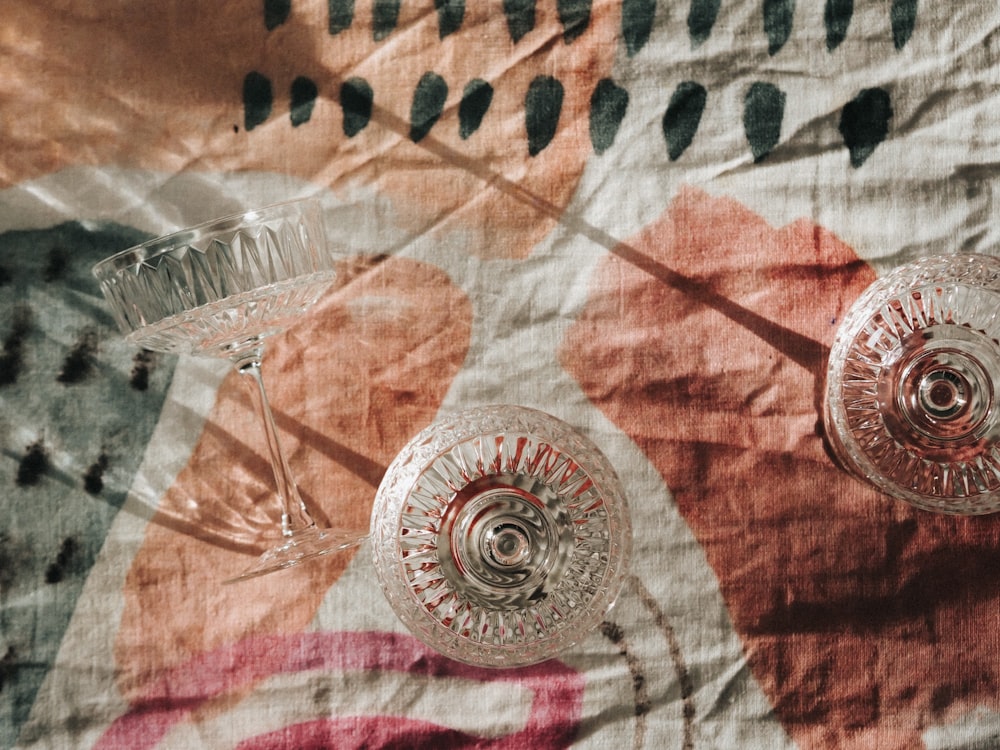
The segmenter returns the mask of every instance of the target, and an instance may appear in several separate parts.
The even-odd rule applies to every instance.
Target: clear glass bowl
[[[923,509],[952,514],[985,514],[1000,509],[1000,259],[977,254],[954,254],[928,258],[900,267],[873,283],[851,307],[839,329],[831,351],[826,385],[825,422],[830,448],[845,467],[883,491]]]
[[[507,405],[482,407],[462,412],[431,425],[414,438],[392,462],[377,493],[371,526],[375,569],[386,597],[401,621],[425,643],[452,658],[475,666],[519,667],[551,658],[589,634],[598,626],[620,591],[630,554],[631,528],[625,495],[612,466],[593,443],[556,417],[528,408]]]
[[[197,225],[141,244],[107,258],[95,266],[94,273],[119,326],[130,342],[153,351],[229,356],[282,331],[314,303],[336,278],[339,256],[328,249],[320,206],[317,200],[303,199],[264,207]]]
[[[258,411],[275,478],[274,508],[280,512],[281,541],[271,546],[247,570],[229,581],[243,580],[289,567],[336,550],[359,544],[366,534],[358,529],[318,527],[304,503],[286,459],[264,387],[261,371],[266,341],[293,325],[334,283],[343,253],[336,252],[327,241],[320,201],[311,197],[268,206],[201,224],[148,241],[115,254],[95,265],[93,272],[123,334],[130,343],[150,350],[228,358],[247,382]]]

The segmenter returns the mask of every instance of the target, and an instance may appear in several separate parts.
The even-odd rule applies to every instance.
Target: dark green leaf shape
[[[354,0],[328,0],[328,30],[331,35],[335,35],[350,28],[353,22],[355,8],[355,4]]]
[[[768,53],[773,56],[784,46],[790,36],[793,24],[795,8],[795,0],[764,0],[763,7],[764,29],[768,39]]]
[[[774,85],[766,82],[756,82],[750,86],[744,101],[744,128],[755,162],[761,162],[779,142],[786,98],[784,92]]]
[[[563,36],[565,43],[569,44],[585,32],[590,22],[592,0],[557,0],[557,9],[560,22],[563,28]]]
[[[526,34],[533,30],[535,26],[536,0],[503,0],[503,9],[507,22],[508,30],[512,40],[516,43]]]
[[[374,97],[372,88],[367,81],[359,77],[353,77],[344,82],[341,87],[339,98],[343,113],[343,131],[349,137],[353,137],[363,130],[368,124],[372,114]]]
[[[697,82],[686,81],[679,84],[673,94],[663,118],[662,125],[670,160],[676,162],[692,142],[700,123],[707,99],[707,90]]]
[[[267,120],[271,113],[273,105],[273,94],[270,80],[266,76],[254,71],[245,76],[243,86],[244,120],[244,126],[247,131],[252,130]]]
[[[690,37],[692,41],[692,46],[696,47],[706,41],[710,35],[720,8],[721,0],[691,0],[687,22]]]
[[[824,22],[826,30],[826,43],[828,51],[833,51],[842,43],[846,36],[853,14],[854,5],[853,0],[826,0],[824,11]]]
[[[443,39],[447,36],[459,30],[463,21],[465,10],[465,4],[464,0],[435,0],[434,4],[438,15],[439,33],[439,38]]]
[[[609,79],[601,79],[595,88],[590,101],[590,112],[589,129],[591,141],[596,153],[601,154],[612,145],[626,113],[629,97],[627,90],[619,86]]]
[[[415,90],[411,108],[409,137],[414,142],[418,142],[426,136],[442,114],[448,91],[448,85],[441,76],[428,70],[420,79]]]
[[[459,108],[459,134],[463,140],[469,138],[480,126],[483,118],[491,105],[494,91],[489,83],[481,79],[474,79],[465,86]]]
[[[627,55],[631,57],[638,53],[649,40],[654,20],[656,8],[656,0],[622,0],[622,35],[625,42]]]
[[[911,37],[916,23],[917,15],[918,0],[893,0],[890,10],[890,19],[894,45],[897,50],[901,50],[907,43]]]
[[[293,81],[291,88],[291,95],[290,116],[293,127],[297,127],[309,121],[318,95],[317,85],[309,78],[300,76]]]
[[[281,25],[287,20],[291,10],[291,0],[264,0],[264,15],[265,25],[268,31],[272,30]]]
[[[529,155],[534,157],[547,147],[556,134],[564,97],[564,86],[554,77],[542,75],[533,79],[526,94],[525,111]]]
[[[850,153],[851,167],[858,168],[869,158],[879,144],[885,140],[889,129],[889,121],[893,115],[890,96],[888,92],[880,88],[871,88],[863,90],[843,108],[839,125],[839,130]]]
[[[375,0],[372,12],[373,28],[373,37],[375,41],[380,41],[388,37],[397,26],[401,5],[401,0]]]

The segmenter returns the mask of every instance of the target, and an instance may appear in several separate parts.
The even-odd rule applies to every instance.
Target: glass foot
[[[631,529],[624,491],[612,467],[594,444],[555,417],[523,407],[495,406],[465,411],[425,429],[400,453],[389,468],[377,494],[372,520],[373,555],[377,574],[386,597],[399,618],[419,639],[449,657],[476,666],[501,667],[523,666],[552,658],[596,630],[621,588],[630,552]]]
[[[355,531],[344,531],[309,527],[284,538],[280,544],[262,554],[252,565],[239,575],[223,581],[222,584],[231,584],[250,579],[293,566],[310,559],[358,545],[368,536],[364,533]]]

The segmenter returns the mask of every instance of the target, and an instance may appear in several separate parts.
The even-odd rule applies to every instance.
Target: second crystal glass
[[[266,339],[282,331],[318,300],[336,279],[338,258],[328,249],[318,200],[303,199],[231,216],[152,240],[119,253],[95,265],[94,273],[123,333],[132,344],[154,351],[226,357],[246,379],[258,409],[276,483],[275,503],[280,509],[282,542],[266,552],[236,580],[258,576],[331,551],[355,545],[366,535],[364,531],[318,528],[301,498],[284,454],[261,377],[261,366]]]
[[[834,453],[847,468],[884,491],[926,510],[965,515],[1000,511],[1000,259],[971,253],[929,257],[901,267],[872,284],[849,310],[837,334],[830,356],[825,405],[826,432]]]

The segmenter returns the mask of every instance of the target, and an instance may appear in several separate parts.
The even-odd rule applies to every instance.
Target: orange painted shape
[[[376,488],[384,469],[408,439],[434,419],[443,398],[467,353],[471,321],[470,302],[440,270],[417,262],[392,258],[354,269],[346,283],[328,295],[301,323],[271,342],[262,367],[288,459],[305,499],[318,516],[345,527],[366,529]],[[165,495],[126,578],[124,611],[114,647],[119,686],[126,699],[135,699],[167,670],[199,654],[249,636],[299,632],[307,625],[330,586],[337,580],[354,553],[345,551],[301,566],[225,587],[219,582],[242,571],[265,546],[278,540],[277,513],[263,435],[241,376],[233,373],[225,380],[188,464]]]
[[[287,23],[267,32],[260,0],[240,0],[210,4],[176,2],[103,4],[99,13],[85,0],[42,0],[8,8],[0,34],[0,128],[5,146],[0,164],[0,185],[11,185],[74,165],[111,165],[173,172],[259,170],[289,174],[340,190],[357,184],[375,186],[394,200],[395,220],[413,231],[457,232],[471,253],[522,258],[554,225],[557,218],[533,205],[541,201],[557,213],[568,204],[592,150],[589,140],[589,101],[599,79],[609,76],[618,46],[620,0],[596,0],[586,32],[566,45],[554,3],[538,3],[535,28],[515,44],[510,37],[500,0],[468,3],[461,29],[441,40],[433,2],[403,2],[397,29],[382,41],[373,40],[371,0],[358,0],[351,29],[330,36],[325,3],[295,3]],[[524,103],[530,81],[542,74],[560,79],[566,93],[556,136],[549,146],[534,158],[528,156]],[[418,80],[428,70],[442,76],[449,90],[444,112],[429,135],[416,145],[409,138],[410,109]],[[340,84],[352,77],[363,77],[375,91],[372,123],[353,138],[345,136],[339,100]],[[465,85],[479,77],[494,86],[494,100],[478,131],[465,140],[459,136],[458,107]],[[270,118],[247,133],[244,128],[243,81],[253,71],[271,81],[274,103]],[[319,93],[309,121],[293,128],[290,117],[291,83],[301,75],[314,81]]]

